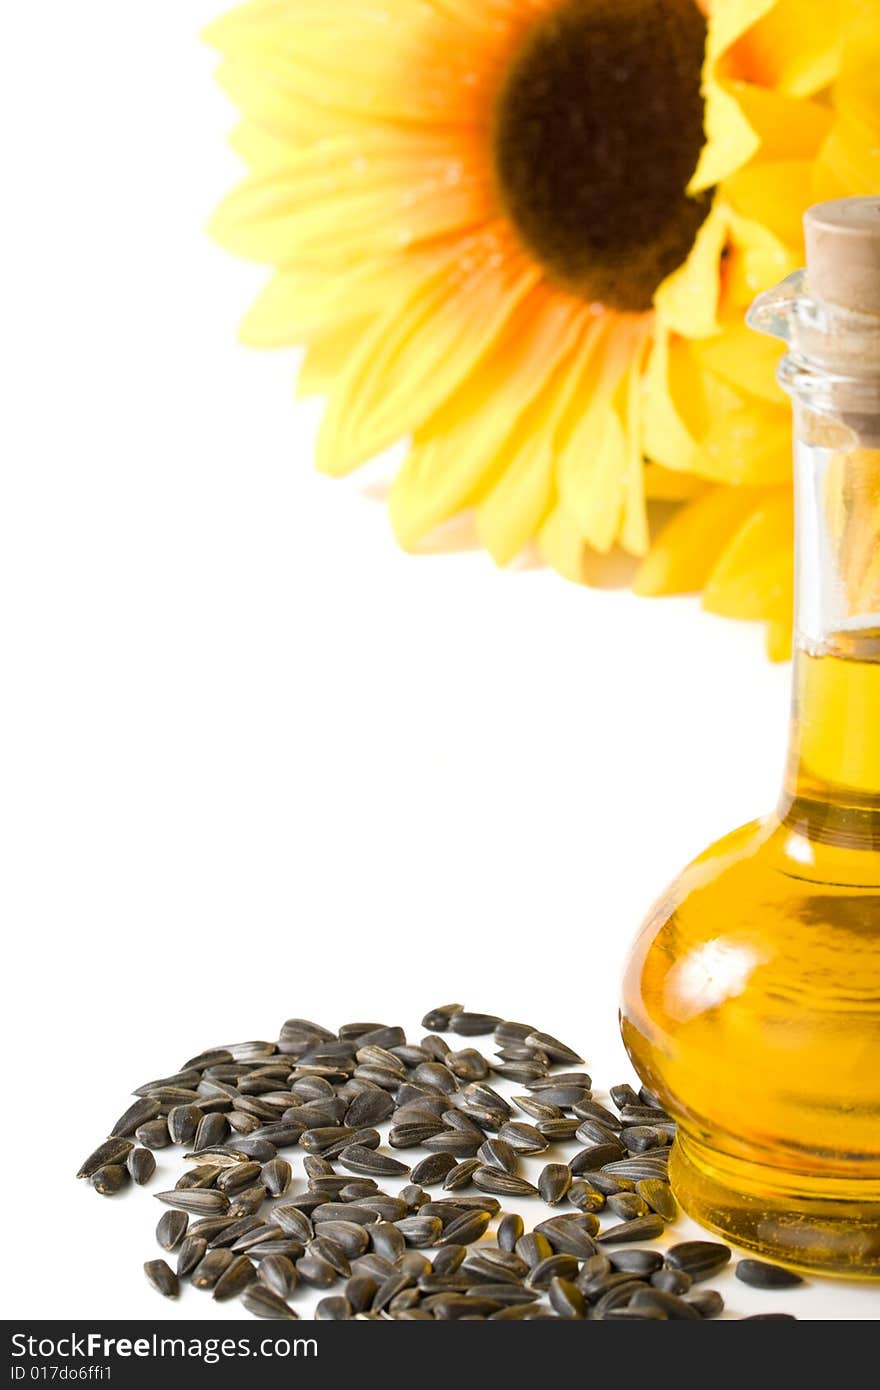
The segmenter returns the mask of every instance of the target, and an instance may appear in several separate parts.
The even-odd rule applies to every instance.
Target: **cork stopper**
[[[808,210],[804,217],[807,251],[807,269],[810,292],[820,300],[858,313],[880,315],[880,196],[841,199],[822,203]]]

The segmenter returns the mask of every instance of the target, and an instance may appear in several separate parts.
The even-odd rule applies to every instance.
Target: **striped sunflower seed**
[[[481,1165],[475,1171],[473,1177],[474,1185],[481,1191],[506,1196],[538,1196],[538,1189],[521,1176],[496,1168]]]
[[[156,1228],[156,1241],[165,1250],[170,1252],[178,1246],[186,1234],[189,1218],[185,1212],[170,1210],[162,1214]]]
[[[144,1148],[135,1148],[128,1155],[125,1162],[129,1173],[133,1181],[138,1185],[143,1185],[147,1183],[156,1171],[156,1160],[151,1150]]]
[[[153,1288],[165,1297],[173,1299],[179,1297],[179,1281],[177,1275],[163,1259],[157,1259],[145,1263],[143,1267],[146,1276]]]
[[[135,1146],[130,1140],[119,1137],[111,1137],[99,1146],[81,1165],[76,1175],[78,1179],[91,1178],[98,1170],[107,1165],[118,1165],[124,1163]]]

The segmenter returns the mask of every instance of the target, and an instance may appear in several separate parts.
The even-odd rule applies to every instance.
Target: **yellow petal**
[[[710,574],[720,549],[729,542],[755,507],[759,494],[751,489],[715,487],[678,510],[660,533],[638,571],[633,586],[634,592],[643,596],[695,592],[702,588]]]
[[[727,80],[738,76],[737,72],[728,72],[724,65],[727,52],[746,30],[770,10],[778,0],[723,0],[711,6],[703,81],[706,109],[705,123],[706,141],[689,189],[692,193],[704,191],[718,184],[731,172],[753,156],[759,146],[759,138],[749,122]]]
[[[369,329],[372,320],[368,318],[352,318],[338,323],[312,339],[297,374],[297,396],[302,399],[315,395],[328,395]]]
[[[574,401],[581,399],[580,389],[590,360],[602,340],[603,328],[601,321],[586,316],[580,327],[579,340],[559,362],[536,399],[523,415],[501,450],[497,480],[476,499],[476,525],[479,538],[498,565],[505,565],[515,558],[540,527],[548,513],[555,493],[555,470],[559,436]]]
[[[643,419],[643,449],[651,460],[671,469],[686,469],[708,422],[689,345],[660,323],[657,328],[645,375]]]
[[[645,467],[642,446],[643,379],[645,360],[651,343],[647,323],[640,344],[633,353],[625,388],[625,400],[621,400],[621,412],[625,411],[626,451],[626,469],[624,479],[623,518],[619,538],[620,545],[631,555],[642,556],[647,552],[650,543],[645,488]]]
[[[517,557],[538,528],[548,509],[553,494],[554,452],[550,440],[538,430],[518,439],[518,447],[509,455],[499,480],[477,507],[475,517],[477,533],[480,542],[499,566],[507,565]]]
[[[563,577],[575,583],[583,583],[584,575],[585,546],[577,526],[563,508],[557,505],[550,513],[540,529],[537,539],[538,549],[544,561]]]
[[[835,121],[818,161],[814,193],[817,198],[875,194],[880,186],[880,27],[874,0],[867,0],[849,32],[840,79],[834,90]]]
[[[390,497],[391,520],[397,539],[406,548],[413,548],[431,530],[474,500],[474,495],[504,464],[505,446],[518,421],[558,363],[574,345],[583,316],[565,296],[550,296],[543,285],[526,297],[485,356],[477,372],[467,378],[418,431],[413,448],[396,479]]]
[[[725,192],[733,206],[743,216],[759,222],[788,246],[801,251],[803,246],[803,213],[812,201],[812,165],[806,160],[755,162],[732,175],[726,182]]]
[[[791,416],[788,406],[772,407],[756,400],[742,397],[736,407],[716,414],[690,462],[690,468],[700,476],[713,481],[736,485],[761,486],[777,485],[790,479],[792,463]]]
[[[332,0],[332,5],[299,2],[257,17],[246,9],[224,16],[206,32],[209,43],[249,66],[266,81],[285,84],[310,103],[373,120],[413,124],[474,126],[484,121],[496,79],[496,60],[506,55],[506,45],[499,41],[497,54],[490,46],[476,63],[470,45],[462,41],[461,25],[435,12],[427,23],[423,6],[379,0],[368,5],[361,0]]]
[[[560,503],[571,517],[585,542],[597,552],[606,555],[618,537],[633,463],[627,433],[628,391],[633,360],[639,360],[648,330],[644,319],[632,318],[608,326],[600,349],[594,354],[574,401],[574,417],[558,442],[557,479]],[[638,432],[634,444],[638,449]]]
[[[718,331],[717,312],[720,289],[719,267],[727,238],[727,221],[723,207],[717,203],[702,225],[689,255],[684,264],[663,282],[655,296],[655,306],[663,322],[671,329],[691,339],[710,335]]]
[[[461,234],[487,220],[492,209],[486,177],[470,171],[448,139],[427,134],[406,136],[375,130],[327,138],[291,155],[282,168],[254,175],[242,182],[224,201],[210,226],[213,234],[236,253],[276,265],[311,263],[334,270],[451,234]]]
[[[758,335],[746,325],[737,313],[718,336],[694,343],[692,350],[696,361],[704,370],[714,373],[739,391],[754,395],[773,405],[783,405],[787,399],[776,379],[776,372],[784,349],[780,344],[764,335]]]
[[[490,236],[454,249],[450,260],[419,284],[402,304],[394,303],[374,323],[338,382],[329,402],[318,443],[317,460],[320,470],[340,476],[423,424],[475,368],[537,276],[534,268],[504,254]]]
[[[725,272],[725,303],[728,309],[738,306],[741,311],[750,304],[757,294],[777,284],[802,264],[799,253],[788,247],[759,221],[741,215],[731,208],[728,212],[729,232],[729,251]]]
[[[761,619],[784,598],[791,583],[793,528],[793,506],[790,488],[768,491],[722,553],[704,588],[703,605],[707,610],[724,616],[747,619]]]
[[[809,96],[823,89],[833,81],[839,71],[847,7],[836,0],[777,0],[776,4],[733,45],[725,58],[730,70],[751,82],[796,96]]]
[[[760,142],[759,158],[763,160],[800,159],[812,159],[827,136],[832,120],[832,111],[823,103],[789,95],[777,90],[744,82],[737,81],[729,83],[729,88]]]
[[[675,470],[666,469],[661,464],[647,463],[643,468],[645,496],[651,501],[664,502],[677,502],[688,501],[704,494],[710,485],[694,475]]]

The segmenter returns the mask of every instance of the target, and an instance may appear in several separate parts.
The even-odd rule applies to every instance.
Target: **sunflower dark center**
[[[710,206],[710,195],[692,198],[685,193],[704,143],[701,80],[707,25],[694,0],[564,0],[560,7],[538,22],[512,65],[498,99],[494,132],[495,171],[502,201],[523,242],[555,282],[587,298],[624,312],[647,310],[661,281],[685,260]]]

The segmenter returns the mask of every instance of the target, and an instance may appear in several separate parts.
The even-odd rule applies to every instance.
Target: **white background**
[[[292,1013],[336,1024],[365,1015],[415,1028],[426,1007],[451,999],[553,1028],[584,1047],[599,1088],[629,1074],[616,1031],[617,978],[628,942],[663,883],[709,840],[773,803],[784,757],[788,671],[766,663],[760,631],[703,616],[694,600],[653,602],[576,588],[538,569],[502,575],[478,552],[408,559],[395,548],[374,477],[338,484],[319,478],[310,461],[316,413],[292,402],[293,357],[255,355],[235,345],[236,324],[263,278],[207,241],[205,220],[238,171],[223,143],[234,115],[211,81],[213,58],[197,38],[219,0],[162,0],[146,9],[107,0],[7,6],[0,24],[3,220],[2,717],[2,914],[5,927],[3,1169],[7,1317],[210,1317],[223,1310],[190,1290],[177,1306],[161,1302],[142,1277],[160,1207],[144,1192],[107,1202],[71,1176],[138,1084],[207,1044],[270,1035]],[[876,1317],[876,1289],[816,1284],[770,1301],[807,1317]],[[46,1240],[76,1256],[76,1277],[46,1278]],[[731,1279],[720,1284],[739,1313],[770,1305]]]

